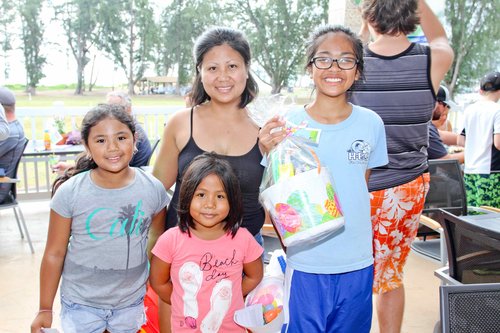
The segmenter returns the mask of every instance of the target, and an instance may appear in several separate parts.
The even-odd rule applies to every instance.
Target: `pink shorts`
[[[373,293],[384,293],[396,289],[402,285],[403,269],[409,253],[411,244],[416,236],[420,217],[423,209],[425,198],[429,188],[430,175],[426,173],[409,183],[387,189],[371,192],[371,215],[373,231],[374,265],[374,276]]]

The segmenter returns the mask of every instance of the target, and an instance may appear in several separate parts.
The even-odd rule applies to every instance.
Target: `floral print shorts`
[[[426,173],[416,179],[408,183],[391,188],[370,192],[371,204],[371,215],[373,231],[374,263],[374,276],[373,293],[384,293],[396,289],[402,285],[403,269],[409,253],[411,243],[416,238],[420,215],[423,209],[425,198],[429,188],[430,175]]]

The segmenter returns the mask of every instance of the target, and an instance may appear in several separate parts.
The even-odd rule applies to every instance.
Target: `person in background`
[[[259,284],[263,276],[262,248],[247,229],[240,227],[243,214],[241,192],[238,179],[227,161],[212,153],[205,153],[194,158],[184,174],[180,191],[179,210],[179,224],[165,232],[158,240],[152,251],[150,282],[153,288],[165,303],[172,304],[172,331],[177,332],[247,332],[235,323],[233,319],[235,311],[244,307],[244,297]]]
[[[168,198],[163,186],[156,178],[140,169],[129,166],[135,147],[135,127],[133,118],[118,105],[100,104],[85,114],[81,127],[82,137],[86,152],[78,157],[76,165],[54,182],[47,242],[40,270],[40,294],[39,309],[31,326],[31,333],[40,333],[42,328],[50,328],[53,320],[53,304],[60,280],[61,310],[62,331],[75,333],[106,332],[136,333],[145,321],[143,300],[149,273],[148,251],[162,232]]]
[[[436,105],[434,109],[432,118],[432,122],[438,131],[441,139],[445,145],[452,146],[456,146],[458,143],[458,134],[453,132],[452,125],[448,118],[450,110],[458,109],[458,105],[450,99],[450,95],[448,89],[444,86],[440,86],[436,96]]]
[[[136,138],[136,149],[133,157],[129,166],[136,167],[146,166],[152,153],[152,148],[146,133],[142,126],[137,121],[134,116],[137,140]],[[131,99],[127,93],[120,91],[113,91],[106,94],[106,103],[123,106],[125,112],[133,117]],[[75,164],[74,163],[61,161],[52,166],[52,170],[61,174]]]
[[[24,149],[25,137],[23,126],[16,116],[15,109],[16,100],[14,95],[11,90],[5,87],[0,87],[0,103],[5,112],[5,117],[8,123],[8,137],[0,141],[0,168],[4,169],[5,175],[8,177],[13,177],[15,170],[17,157],[22,153],[21,149]],[[5,202],[12,199],[10,191],[12,186],[6,183],[0,183],[0,203]]]
[[[449,93],[445,87],[441,86],[437,94],[435,107],[433,113],[432,120],[429,124],[429,136],[428,159],[457,159],[461,165],[464,163],[464,152],[449,153],[447,148],[443,142],[443,137],[441,136],[445,134],[445,138],[449,138],[450,145],[456,145],[457,143],[458,135],[452,132],[437,130],[447,122],[447,117],[450,107],[454,104],[449,98]]]
[[[10,131],[8,123],[3,106],[0,103],[0,141],[4,140],[7,138],[8,138]]]
[[[451,123],[448,118],[449,110],[451,109],[455,109],[458,107],[455,102],[452,101],[450,97],[449,90],[445,86],[441,85],[438,91],[436,96],[436,100],[442,108],[440,108],[437,112],[435,107],[432,120],[438,130],[452,132],[453,128]]]
[[[460,143],[463,143],[465,147],[465,157],[464,174],[468,205],[471,206],[478,206],[485,205],[500,208],[500,106],[498,102],[500,98],[500,72],[496,71],[486,74],[480,81],[480,99],[466,108],[464,114],[464,127],[460,137]]]
[[[430,179],[427,166],[428,129],[440,84],[452,63],[454,55],[442,25],[425,0],[364,0],[362,8],[363,24],[361,34],[367,43],[371,34],[372,40],[365,48],[365,77],[354,84],[351,101],[355,104],[371,109],[380,115],[385,125],[389,158],[389,164],[385,167],[373,169],[368,184],[371,194],[372,220],[374,236],[375,273],[373,290],[375,294],[379,332],[390,333],[400,332],[404,313],[403,269],[409,253],[411,243],[415,238]],[[411,43],[406,36],[415,30],[419,22],[429,45]]]
[[[182,175],[188,164],[197,156],[207,152],[215,152],[230,163],[239,180],[243,198],[243,216],[242,227],[247,228],[260,244],[263,243],[261,231],[265,218],[265,213],[259,201],[259,190],[264,168],[261,163],[263,157],[259,145],[259,127],[251,118],[246,107],[254,98],[259,89],[250,71],[251,55],[249,43],[240,31],[224,27],[217,27],[205,31],[196,41],[193,52],[196,67],[196,74],[192,89],[192,107],[174,113],[170,118],[165,128],[157,158],[154,165],[153,174],[169,189],[175,184],[175,192],[167,211],[166,228],[171,228],[177,225],[178,221],[177,209]],[[168,304],[160,301],[160,321],[169,319],[171,314],[161,308]],[[161,333],[170,332],[170,323],[161,323]]]
[[[138,122],[134,117],[135,121],[137,140],[136,146],[137,150],[132,159],[129,165],[136,167],[146,166],[150,157],[152,153],[152,150],[150,142],[144,129]],[[122,91],[113,91],[107,93],[106,98],[106,103],[111,104],[115,104],[122,105],[125,109],[125,110],[129,115],[133,116],[132,107],[132,103],[131,99],[128,94]]]

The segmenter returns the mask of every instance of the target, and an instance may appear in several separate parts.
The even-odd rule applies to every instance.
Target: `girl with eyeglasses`
[[[289,246],[287,250],[287,269],[285,275],[286,302],[284,307],[286,332],[370,332],[372,316],[372,299],[373,265],[372,234],[370,216],[370,200],[367,185],[370,169],[388,164],[383,122],[377,114],[370,110],[348,102],[348,93],[353,83],[363,75],[363,49],[361,41],[347,28],[327,25],[319,28],[312,34],[307,44],[307,60],[306,69],[313,79],[316,93],[311,103],[292,110],[286,115],[287,120],[297,124],[305,123],[307,127],[321,131],[317,145],[310,145],[323,165],[327,167],[333,178],[345,220],[345,227],[322,241],[312,244]],[[282,139],[282,134],[269,134],[270,130],[280,123],[274,117],[263,128],[261,142],[269,143],[268,150]],[[268,140],[269,135],[274,140]]]

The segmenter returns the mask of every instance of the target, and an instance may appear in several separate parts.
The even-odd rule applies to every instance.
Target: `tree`
[[[41,53],[41,46],[43,41],[44,25],[40,18],[43,0],[22,0],[19,6],[19,10],[22,26],[22,47],[24,55],[26,72],[27,72],[27,90],[30,91],[34,94],[36,93],[36,87],[41,79],[45,76],[43,73],[43,67],[46,62],[46,58]]]
[[[128,91],[130,95],[135,94],[134,89],[135,85],[143,76],[149,62],[153,60],[153,48],[155,43],[157,32],[157,28],[154,19],[153,10],[148,0],[108,0],[106,1],[98,1],[99,5],[99,25],[98,42],[99,48],[109,55],[113,60],[124,72],[128,80]]]
[[[5,66],[3,70],[4,77],[7,79],[9,76],[9,67],[7,61],[8,51],[12,50],[12,46],[11,41],[14,34],[11,27],[15,19],[14,3],[9,0],[0,0],[0,8],[2,8],[2,15],[0,15],[0,49],[2,53],[4,60],[4,64]]]
[[[192,52],[195,39],[210,25],[218,25],[221,21],[221,12],[218,1],[214,0],[196,0],[192,1],[174,0],[162,13],[161,37],[159,47],[160,52],[157,66],[162,73],[166,75],[170,69],[176,68],[178,77],[176,90],[178,94],[180,86],[188,84],[192,81],[192,77],[194,72],[194,65]]]
[[[54,7],[56,16],[62,23],[69,46],[77,64],[77,83],[75,93],[79,95],[83,93],[85,83],[84,74],[85,67],[90,61],[88,54],[96,38],[95,34],[97,27],[97,8],[98,0],[75,0],[71,1],[66,1],[62,4]]]
[[[328,0],[305,0],[301,1],[289,0],[271,0],[263,2],[255,2],[248,0],[234,0],[229,9],[234,13],[247,35],[251,44],[252,52],[257,62],[265,72],[265,77],[257,71],[256,75],[264,82],[272,87],[271,93],[279,93],[283,87],[288,85],[297,75],[298,69],[304,58],[305,42],[308,36],[314,29],[318,25],[326,22],[328,17]]]
[[[498,23],[498,14],[500,11],[500,0],[489,1],[483,0],[446,0],[445,15],[451,28],[451,45],[455,53],[455,58],[451,69],[446,78],[446,82],[452,95],[454,90],[461,91],[477,84],[481,76],[488,72],[496,69],[500,64],[499,59],[497,55],[500,50],[500,26]]]

